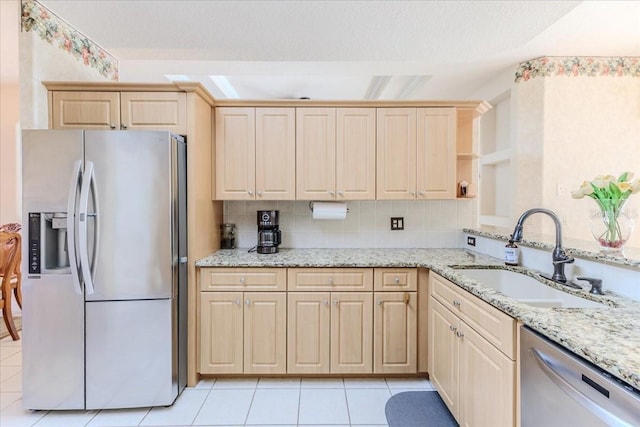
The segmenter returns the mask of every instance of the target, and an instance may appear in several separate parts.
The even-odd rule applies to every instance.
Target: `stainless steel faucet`
[[[558,217],[553,211],[540,208],[533,208],[524,212],[518,220],[511,238],[508,240],[511,242],[519,242],[522,240],[523,226],[525,220],[534,213],[543,213],[551,217],[554,222],[556,234],[555,239],[555,247],[552,254],[552,259],[554,270],[552,276],[542,275],[544,277],[559,283],[571,285],[567,281],[564,271],[565,264],[574,262],[574,258],[568,256],[562,247],[561,223]]]

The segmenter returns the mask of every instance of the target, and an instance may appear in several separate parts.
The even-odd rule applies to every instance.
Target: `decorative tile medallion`
[[[545,77],[558,76],[573,77],[577,76],[598,77],[619,77],[623,76],[640,77],[640,57],[548,57],[544,56],[520,63],[516,72],[515,79],[516,83],[529,80],[536,77]]]
[[[95,69],[106,78],[113,81],[118,81],[118,62],[116,58],[45,7],[36,0],[22,0],[22,17],[21,21],[22,31],[28,32],[32,31],[38,33],[41,38],[51,44],[56,45],[70,54],[85,65]]]

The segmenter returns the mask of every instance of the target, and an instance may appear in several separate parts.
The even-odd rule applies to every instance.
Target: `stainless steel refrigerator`
[[[186,279],[187,273],[186,230],[186,151],[184,139],[166,132],[140,131],[26,130],[22,133],[23,219],[26,231],[23,241],[23,408],[48,410],[125,408],[171,405],[186,384]]]

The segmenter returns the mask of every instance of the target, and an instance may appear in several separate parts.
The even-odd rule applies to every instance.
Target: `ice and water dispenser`
[[[70,265],[68,253],[67,236],[67,212],[47,213],[29,213],[29,244],[28,248],[29,258],[29,274],[70,273]]]

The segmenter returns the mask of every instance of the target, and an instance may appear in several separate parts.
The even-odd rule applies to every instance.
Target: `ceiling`
[[[39,0],[44,5],[119,59],[121,81],[146,82],[166,82],[169,74],[200,82],[219,98],[267,99],[308,97],[313,99],[463,99],[471,96],[494,76],[521,61],[541,56],[640,56],[640,2],[634,1],[313,1],[204,1],[87,0],[83,1]]]

